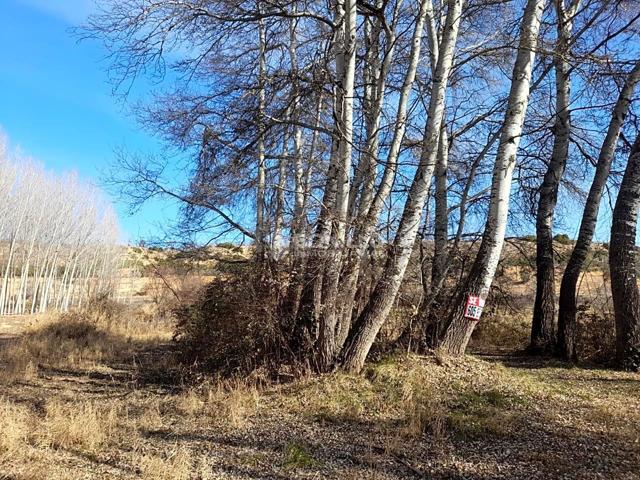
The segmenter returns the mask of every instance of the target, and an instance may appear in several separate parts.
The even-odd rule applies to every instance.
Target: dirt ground
[[[599,369],[571,368],[551,361],[505,356],[468,357],[462,360],[427,357],[397,357],[368,366],[363,376],[333,374],[282,385],[258,387],[248,380],[223,383],[210,381],[189,387],[170,374],[171,345],[163,341],[136,343],[135,339],[68,329],[52,328],[64,352],[55,362],[47,360],[42,334],[12,318],[2,323],[5,353],[22,341],[22,351],[37,348],[37,365],[29,361],[18,375],[9,375],[11,358],[5,354],[0,379],[0,478],[7,479],[378,479],[640,479],[640,375]],[[133,352],[126,362],[108,352]]]
[[[38,320],[30,317],[18,316],[0,316],[0,338],[13,338],[19,335],[30,325],[37,323]]]

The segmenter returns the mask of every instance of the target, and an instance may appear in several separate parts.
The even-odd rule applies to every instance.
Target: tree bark
[[[449,245],[448,228],[449,224],[447,175],[449,139],[445,126],[443,127],[440,140],[438,159],[435,171],[436,184],[435,193],[434,249],[432,262],[430,287],[428,295],[424,296],[423,301],[419,307],[418,316],[422,324],[422,348],[427,347],[434,344],[440,336],[444,323],[439,315],[438,309],[442,299],[442,288],[445,282],[449,263]]]
[[[440,344],[440,348],[453,355],[463,355],[477,322],[465,317],[464,312],[466,299],[470,295],[476,295],[484,300],[488,295],[502,250],[507,222],[512,177],[516,162],[516,156],[529,99],[531,78],[541,18],[546,0],[528,0],[522,21],[519,46],[513,73],[512,82],[492,179],[491,194],[487,222],[480,247],[466,282],[459,295],[449,316],[449,322]]]
[[[260,20],[258,28],[259,38],[259,54],[258,103],[258,124],[257,161],[258,166],[256,182],[256,224],[255,228],[256,254],[259,260],[262,261],[265,254],[265,242],[266,228],[264,219],[265,209],[266,173],[265,148],[265,144],[264,140],[265,128],[264,123],[266,103],[265,83],[266,79],[266,29],[263,20]]]
[[[344,105],[344,78],[346,74],[346,21],[345,17],[346,13],[344,0],[336,2],[335,8],[334,23],[336,27],[332,41],[332,49],[336,52],[335,59],[336,79],[333,90],[333,115],[336,120],[332,139],[331,150],[320,210],[316,223],[311,247],[308,253],[304,274],[301,278],[302,284],[293,327],[294,331],[290,341],[292,350],[302,357],[306,357],[309,351],[318,338],[320,317],[323,309],[322,297],[324,277],[330,258],[328,251],[332,237],[334,222],[336,216],[341,159],[343,130],[342,126]],[[322,342],[332,343],[331,335],[325,321],[325,335],[330,336]]]
[[[640,79],[640,62],[638,62],[630,73],[614,107],[612,117],[597,161],[594,179],[590,188],[582,218],[578,237],[566,267],[561,284],[559,303],[558,330],[558,353],[561,358],[574,361],[577,357],[575,340],[576,334],[577,294],[577,284],[585,261],[590,248],[597,221],[600,203],[610,170],[620,132],[628,111],[630,102],[637,83]]]
[[[447,14],[437,67],[433,76],[432,89],[428,112],[428,116],[420,162],[411,186],[399,226],[381,278],[374,290],[367,305],[358,319],[347,341],[343,354],[343,366],[347,371],[359,372],[362,368],[369,351],[394,302],[412,252],[436,162],[440,133],[444,114],[447,86],[451,69],[459,29],[463,0],[449,0]]]
[[[554,141],[552,155],[540,189],[536,220],[536,293],[529,350],[533,353],[542,352],[551,352],[554,346],[555,300],[555,269],[552,228],[554,211],[556,206],[559,186],[566,167],[569,150],[571,125],[570,98],[571,86],[569,57],[573,18],[580,2],[575,0],[568,10],[565,6],[565,0],[555,0],[557,21],[557,33],[558,37],[555,55],[556,114],[554,128]]]
[[[285,201],[285,191],[287,183],[287,166],[289,155],[289,130],[286,125],[283,135],[281,157],[278,163],[278,183],[276,187],[275,200],[275,208],[273,226],[273,233],[271,241],[271,256],[276,262],[280,260],[282,251]]]
[[[445,270],[448,259],[448,205],[447,192],[448,186],[447,182],[448,146],[449,139],[445,128],[443,128],[441,135],[439,148],[438,159],[435,171],[436,185],[435,204],[434,252],[431,279],[431,283],[435,285],[439,284],[445,275]]]
[[[626,370],[635,371],[640,371],[640,296],[637,283],[636,262],[636,240],[638,209],[640,208],[640,136],[638,136],[632,148],[620,189],[613,212],[609,256],[612,296],[615,313],[616,339],[616,359],[619,366]]]
[[[323,371],[328,369],[333,363],[336,350],[336,306],[342,258],[346,241],[347,221],[348,214],[353,143],[353,118],[355,79],[357,11],[356,0],[344,0],[344,33],[342,58],[344,63],[344,71],[339,87],[342,93],[341,121],[338,123],[339,137],[339,159],[336,173],[337,179],[334,224],[331,234],[331,247],[326,263],[321,295],[322,303],[319,320],[318,356],[317,361],[318,368]]]
[[[303,131],[300,125],[295,125],[293,134],[294,178],[294,209],[291,224],[290,252],[292,260],[291,265],[296,268],[300,265],[299,257],[304,249],[306,241],[305,232],[306,228],[305,209],[305,179],[304,164],[302,156],[303,138]],[[301,107],[299,70],[297,48],[297,32],[298,20],[291,19],[290,26],[288,52],[292,70],[293,117],[298,121],[301,116]],[[321,98],[318,104],[318,117],[321,110]],[[297,11],[294,3],[293,12]]]

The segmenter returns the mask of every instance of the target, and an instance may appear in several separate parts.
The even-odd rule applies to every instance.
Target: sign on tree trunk
[[[479,320],[481,316],[483,308],[485,304],[485,300],[476,295],[468,295],[465,307],[464,313],[464,317],[475,320]]]

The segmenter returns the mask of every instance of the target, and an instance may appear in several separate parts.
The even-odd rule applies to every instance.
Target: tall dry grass
[[[127,432],[127,413],[118,404],[106,405],[100,405],[94,402],[65,402],[58,399],[54,399],[46,404],[46,413],[41,425],[38,426],[39,438],[39,443],[47,447],[69,449],[79,449],[89,452],[95,452],[123,438]]]
[[[33,418],[26,407],[15,404],[4,398],[0,398],[0,459],[12,457],[18,454],[24,450],[30,442],[33,429]]]
[[[131,362],[137,352],[144,348],[168,341],[171,337],[171,325],[167,322],[162,324],[156,320],[150,320],[134,310],[122,309],[116,313],[93,309],[86,311],[41,317],[31,325],[18,338],[5,340],[0,352],[0,364],[3,368],[3,374],[0,379],[7,382],[33,379],[37,377],[39,368],[77,369],[94,368],[102,364]]]
[[[222,379],[214,381],[210,381],[187,390],[176,398],[175,405],[178,412],[188,417],[196,417],[201,421],[212,423],[220,427],[226,427],[230,429],[237,429],[245,427],[250,419],[254,416],[259,406],[261,395],[259,387],[249,380],[235,377],[231,379]]]

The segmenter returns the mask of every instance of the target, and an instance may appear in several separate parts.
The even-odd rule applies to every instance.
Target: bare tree
[[[0,152],[0,177],[2,184],[2,205],[3,214],[0,218],[0,261],[2,276],[0,280],[0,315],[15,315],[46,312],[50,310],[67,311],[98,295],[114,295],[116,286],[113,281],[117,273],[121,250],[118,246],[119,233],[113,209],[97,189],[81,181],[74,175],[58,177],[46,172],[43,167],[5,149]]]
[[[536,294],[534,306],[530,350],[535,351],[551,351],[555,343],[554,327],[555,319],[555,272],[552,228],[554,211],[557,201],[559,185],[568,161],[571,129],[571,111],[570,47],[572,39],[573,20],[580,5],[580,0],[572,0],[568,6],[564,0],[554,0],[557,20],[557,43],[554,56],[556,107],[556,115],[554,123],[554,141],[552,155],[540,189],[536,219]]]
[[[529,98],[531,78],[541,18],[546,1],[542,0],[528,0],[522,22],[518,52],[512,76],[512,84],[493,173],[489,211],[486,225],[479,250],[464,287],[461,291],[452,310],[450,321],[441,343],[441,347],[450,353],[459,355],[464,353],[476,323],[475,319],[467,318],[465,311],[465,303],[469,296],[475,295],[484,301],[489,292],[501,253],[505,235],[512,175],[516,162],[516,153],[520,140]]]
[[[362,367],[375,338],[388,315],[401,283],[412,252],[436,162],[445,106],[445,96],[457,40],[463,4],[463,0],[449,0],[446,20],[437,63],[432,82],[432,89],[420,163],[416,172],[393,244],[392,251],[387,260],[382,277],[372,294],[365,309],[356,322],[345,347],[343,365],[347,370],[359,371]]]
[[[609,253],[609,264],[611,275],[611,285],[616,324],[616,354],[619,365],[624,369],[636,371],[640,370],[640,295],[637,284],[636,243],[638,209],[640,208],[640,135],[632,147],[613,212]]]
[[[571,105],[571,72],[585,91],[600,77],[608,59],[595,53],[624,27],[619,10],[604,0],[556,1],[557,25],[540,21],[545,1],[433,0],[262,2],[103,0],[103,12],[91,18],[86,33],[103,41],[112,55],[112,71],[121,91],[147,71],[162,82],[166,68],[178,73],[174,86],[155,93],[154,100],[136,110],[144,124],[164,137],[169,150],[184,159],[185,182],[172,178],[175,159],[122,154],[115,182],[135,207],[155,195],[174,199],[182,210],[170,238],[179,243],[215,242],[222,238],[252,242],[262,267],[254,282],[275,300],[286,350],[292,358],[322,372],[338,366],[358,372],[397,301],[423,319],[444,318],[433,324],[436,338],[453,353],[463,353],[474,325],[461,314],[467,294],[487,295],[500,257],[508,221],[521,222],[523,205],[508,218],[512,179],[528,188],[529,200],[537,198],[540,174],[548,173],[540,192],[540,240],[541,259],[549,260],[552,221],[565,167],[573,174],[569,146],[574,132],[581,134],[587,127],[571,127],[570,121],[592,105]],[[415,302],[398,293],[413,275],[412,255],[417,241],[422,242],[422,297]],[[465,266],[458,260],[475,248],[468,240],[482,237],[480,252],[465,284]],[[540,267],[540,279],[553,279],[553,257]],[[65,280],[84,270],[71,264]],[[39,264],[46,279],[54,264]],[[544,297],[546,317],[555,299]],[[542,336],[548,340],[549,323],[543,320]],[[547,88],[555,71],[556,89]],[[441,312],[452,302],[452,315]],[[607,28],[595,24],[600,14]],[[516,153],[526,159],[517,166]],[[576,42],[586,34],[590,42]]]
[[[558,328],[558,352],[565,359],[576,359],[577,354],[575,345],[577,304],[576,291],[579,277],[581,273],[591,245],[595,229],[602,196],[611,167],[621,130],[628,112],[632,96],[640,77],[640,62],[638,62],[628,75],[613,110],[611,120],[598,157],[594,178],[590,188],[582,218],[578,237],[573,249],[563,276],[560,290]]]

